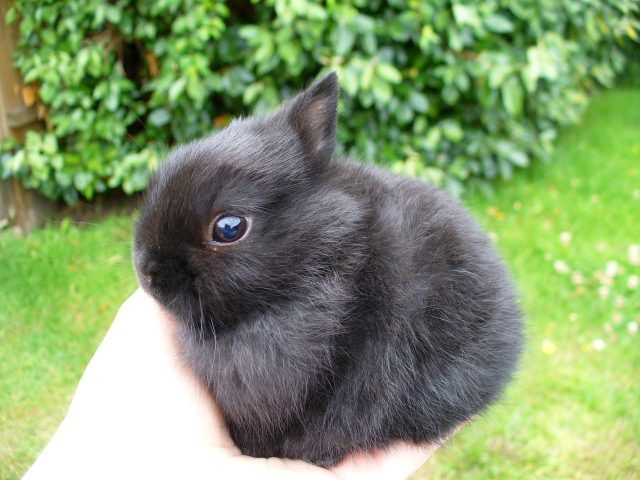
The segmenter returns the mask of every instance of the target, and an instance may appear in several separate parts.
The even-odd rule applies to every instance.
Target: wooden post
[[[35,108],[26,106],[23,100],[23,85],[20,73],[13,67],[12,56],[17,43],[18,33],[18,27],[17,22],[10,26],[5,23],[6,15],[12,0],[0,0],[0,139],[10,136],[22,141],[27,130],[42,128],[37,119]],[[49,201],[35,191],[25,189],[15,178],[8,181],[0,181],[0,227],[8,225],[14,225],[24,232],[42,224],[48,215],[55,210],[55,203]]]

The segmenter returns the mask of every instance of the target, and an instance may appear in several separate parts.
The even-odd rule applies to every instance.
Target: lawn
[[[613,90],[596,97],[582,123],[563,132],[551,165],[538,164],[509,183],[498,183],[494,198],[471,194],[464,200],[489,231],[510,265],[520,290],[527,319],[528,346],[520,371],[501,403],[463,430],[414,477],[418,479],[631,479],[640,477],[640,387],[640,288],[637,284],[640,273],[640,89]],[[0,238],[0,478],[17,478],[25,471],[61,420],[75,385],[119,305],[136,286],[130,260],[131,218],[114,216],[94,225],[64,225],[43,229],[22,240],[4,232]]]

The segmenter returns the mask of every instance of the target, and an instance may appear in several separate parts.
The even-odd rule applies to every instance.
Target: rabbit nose
[[[144,286],[151,286],[152,282],[157,275],[156,271],[148,266],[141,266],[139,269],[140,279]]]
[[[137,251],[134,257],[134,263],[137,271],[137,275],[139,279],[141,286],[145,288],[150,287],[153,280],[157,275],[157,270],[153,267],[156,267],[146,259],[141,256]]]
[[[152,287],[155,279],[158,275],[157,270],[151,265],[143,264],[138,267],[138,276],[140,280],[140,286],[147,289]]]
[[[146,289],[150,288],[153,280],[157,277],[157,269],[155,263],[150,259],[148,254],[144,249],[138,248],[134,247],[133,255],[134,265],[136,269],[138,278],[141,286]]]

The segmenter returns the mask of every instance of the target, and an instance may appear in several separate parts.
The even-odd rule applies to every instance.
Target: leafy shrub
[[[590,91],[599,86],[610,86],[623,65],[630,40],[638,40],[640,28],[637,0],[481,0],[458,2],[447,0],[335,0],[322,4],[308,0],[277,0],[224,2],[219,0],[106,0],[66,1],[16,0],[6,20],[20,22],[20,45],[14,61],[23,74],[30,95],[46,125],[46,131],[30,132],[23,144],[6,143],[0,167],[3,177],[18,176],[29,187],[37,188],[50,197],[75,202],[79,194],[87,198],[114,187],[130,193],[145,188],[148,175],[167,147],[225,126],[231,116],[269,110],[326,68],[338,71],[343,89],[339,137],[343,152],[386,165],[396,171],[413,174],[459,193],[465,182],[482,183],[497,177],[510,178],[514,169],[528,166],[533,158],[547,158],[559,126],[577,121]]]

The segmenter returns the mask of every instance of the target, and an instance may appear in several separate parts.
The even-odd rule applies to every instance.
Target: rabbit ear
[[[323,167],[327,165],[333,156],[336,142],[336,124],[338,93],[337,77],[335,72],[331,72],[313,84],[307,89],[296,96],[289,104],[285,111],[288,121],[299,136],[308,154],[314,161],[316,167]]]

